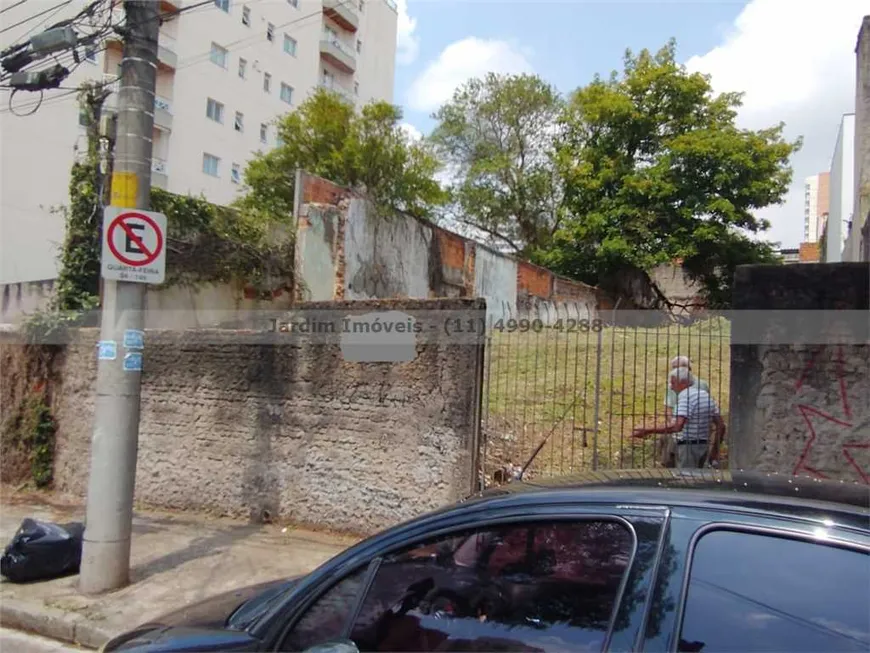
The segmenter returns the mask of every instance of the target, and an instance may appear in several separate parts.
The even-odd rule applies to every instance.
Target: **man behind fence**
[[[702,468],[706,463],[718,460],[719,447],[725,433],[725,424],[721,417],[718,406],[708,392],[695,383],[691,373],[686,367],[679,367],[672,370],[669,376],[670,387],[678,396],[673,420],[668,420],[666,424],[649,428],[638,428],[633,433],[633,437],[640,438],[655,434],[668,434],[673,438],[675,453],[675,462],[677,468]],[[715,426],[713,438],[710,439],[711,424]]]

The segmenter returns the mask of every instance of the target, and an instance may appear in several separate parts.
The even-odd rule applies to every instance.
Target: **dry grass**
[[[654,467],[653,441],[639,442],[630,438],[633,428],[663,421],[669,359],[679,354],[690,356],[695,374],[708,382],[712,395],[724,412],[729,404],[730,358],[730,324],[719,318],[690,326],[650,328],[609,327],[598,333],[567,332],[545,329],[539,333],[494,333],[488,354],[483,404],[487,478],[495,468],[508,462],[524,463],[545,436],[551,436],[530,470],[531,474],[558,475],[591,468],[597,453],[598,468]]]

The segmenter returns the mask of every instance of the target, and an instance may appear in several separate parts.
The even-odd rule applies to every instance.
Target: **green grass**
[[[630,434],[635,427],[663,421],[669,359],[679,354],[691,357],[694,373],[709,383],[711,394],[725,413],[729,404],[730,358],[730,323],[717,319],[685,327],[649,328],[609,327],[598,333],[567,332],[545,329],[539,333],[494,333],[487,354],[483,408],[483,428],[486,439],[486,475],[490,479],[493,471],[507,462],[524,463],[547,433],[551,436],[530,470],[530,474],[559,475],[592,468],[596,450],[598,468],[654,467],[653,439],[643,442],[633,441]],[[596,402],[598,406],[598,429],[595,433]]]

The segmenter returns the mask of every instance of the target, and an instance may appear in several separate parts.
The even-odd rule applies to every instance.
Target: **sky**
[[[773,224],[766,236],[786,247],[797,247],[803,235],[803,184],[806,177],[829,169],[842,114],[854,112],[855,76],[855,46],[863,15],[870,12],[870,0],[684,0],[400,0],[395,102],[403,107],[407,130],[412,134],[428,134],[434,125],[431,115],[466,80],[492,71],[502,73],[536,73],[565,93],[589,82],[597,72],[605,77],[614,69],[620,70],[625,50],[658,49],[672,37],[676,39],[678,59],[690,70],[709,74],[715,92],[742,91],[746,94],[737,121],[741,127],[757,129],[784,122],[786,139],[803,138],[803,148],[793,156],[794,179],[783,204],[762,209],[758,214]]]

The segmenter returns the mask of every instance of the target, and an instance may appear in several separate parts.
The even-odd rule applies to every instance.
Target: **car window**
[[[363,568],[336,584],[316,601],[295,624],[280,647],[280,651],[303,651],[310,647],[341,638],[364,581],[366,569]]]
[[[624,524],[607,521],[588,521],[513,525],[477,531],[412,548],[382,560],[350,635],[361,651],[477,651],[600,650],[606,636],[623,577],[629,567],[634,537]]]
[[[799,652],[870,651],[870,556],[864,553],[821,544],[766,535],[727,531],[713,531],[701,537],[694,551],[679,647],[680,651],[784,651]]]

